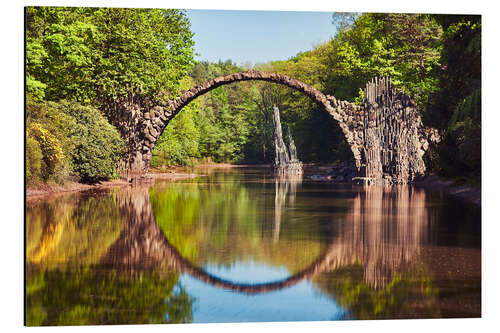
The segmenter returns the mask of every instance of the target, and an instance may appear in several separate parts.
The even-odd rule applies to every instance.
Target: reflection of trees
[[[326,249],[316,235],[321,231],[310,224],[297,223],[288,228],[283,207],[294,205],[296,186],[301,182],[279,181],[251,186],[274,186],[267,199],[253,196],[250,189],[232,180],[229,173],[224,175],[225,182],[216,183],[200,181],[188,184],[170,184],[149,189],[139,187],[123,189],[108,197],[74,199],[66,205],[61,202],[36,208],[42,211],[28,210],[28,281],[27,285],[28,323],[36,324],[79,323],[141,323],[147,321],[190,321],[192,300],[182,289],[173,288],[181,271],[221,288],[250,293],[265,292],[288,287],[304,279],[311,279],[321,290],[330,295],[355,318],[384,318],[413,317],[439,316],[436,307],[436,290],[424,266],[419,263],[421,246],[429,243],[431,216],[427,211],[424,192],[406,187],[370,187],[360,190],[352,201],[351,209],[339,224],[332,223],[334,237]],[[250,254],[259,260],[294,268],[289,279],[256,285],[232,283],[208,274],[197,266],[213,260],[217,263],[231,263]],[[84,269],[69,269],[63,264],[74,261],[83,263]],[[120,312],[133,314],[130,319],[115,314]],[[52,290],[56,290],[56,301],[49,300]],[[134,297],[145,298],[134,305]],[[99,221],[97,226],[88,221]],[[199,253],[198,248],[208,249]]]
[[[105,266],[133,273],[136,271],[140,272],[153,269],[157,270],[169,264],[168,260],[169,254],[162,245],[164,235],[155,223],[153,214],[149,198],[149,192],[147,187],[133,187],[123,189],[118,193],[117,200],[121,215],[127,222],[116,241],[110,246],[102,257],[100,263]]]
[[[135,195],[131,189],[97,197],[69,196],[55,201],[27,207],[27,280],[26,285],[27,325],[127,324],[181,322],[192,321],[192,301],[183,288],[175,287],[179,274],[164,270],[161,274],[151,270],[157,250],[152,242],[154,230],[148,227],[151,221],[146,219],[151,212],[147,189],[142,189],[145,195]]]
[[[185,237],[190,234],[185,231],[194,229],[197,241],[203,240],[203,235],[215,234],[212,223],[218,223],[219,209],[231,210],[221,215],[237,216],[243,212],[243,216],[251,215],[244,209],[255,209],[250,203],[244,190],[232,188],[236,185],[226,185],[232,187],[227,191],[202,191],[197,187],[170,187],[164,191],[150,194],[153,205],[149,205],[150,198],[147,189],[136,188],[121,192],[119,198],[120,206],[130,224],[103,258],[103,263],[145,269],[150,265],[154,267],[166,266],[192,275],[203,281],[223,288],[250,293],[265,292],[290,286],[303,279],[310,278],[321,272],[336,270],[361,263],[366,284],[375,289],[385,288],[393,281],[397,273],[401,273],[411,267],[417,258],[420,245],[426,242],[427,227],[427,218],[424,192],[417,190],[411,191],[406,187],[395,187],[390,190],[379,187],[371,187],[359,192],[353,203],[352,209],[337,232],[337,236],[324,253],[320,255],[308,266],[286,280],[257,285],[232,283],[212,276],[196,266],[196,258],[184,256],[195,252],[185,249],[183,242],[174,246],[168,239],[174,230],[181,231]],[[290,191],[292,198],[298,181],[292,183],[288,180],[275,182],[274,236],[281,217],[281,210]],[[235,226],[229,221],[217,226],[217,235],[221,234],[227,239]],[[190,207],[190,200],[198,200],[198,214],[176,210]],[[152,210],[154,206],[159,204],[158,213],[165,221],[157,223]],[[164,211],[161,203],[166,197],[169,204]],[[176,229],[170,224],[176,222],[182,229]],[[174,217],[190,217],[179,221]],[[159,228],[166,223],[169,228]],[[235,234],[241,236],[241,230]],[[204,196],[210,193],[210,198]]]
[[[27,261],[49,268],[53,268],[73,261],[84,262],[88,264],[94,264],[98,262],[101,256],[116,239],[124,225],[124,221],[119,214],[115,191],[107,195],[90,196],[83,194],[60,197],[54,200],[34,205],[28,205],[26,212],[27,246]]]
[[[173,183],[158,184],[150,190],[150,199],[156,222],[170,243],[185,258],[197,265],[212,264],[229,267],[236,261],[255,260],[273,265],[286,266],[292,274],[308,266],[319,256],[324,245],[319,239],[320,230],[311,224],[280,224],[279,242],[273,242],[273,236],[277,234],[275,217],[282,217],[275,214],[275,204],[280,191],[288,189],[288,204],[292,204],[294,191],[299,182],[275,184],[274,178],[272,182],[252,182],[251,177],[248,183],[240,181],[244,174],[226,172],[221,176],[225,180],[214,184],[203,177],[189,184]],[[282,186],[280,190],[276,199],[276,186]]]
[[[360,190],[352,203],[352,207],[340,225],[337,232],[338,236],[333,240],[327,251],[329,257],[322,270],[327,271],[347,266],[361,264],[366,283],[375,289],[387,286],[392,280],[396,273],[411,267],[418,257],[421,244],[428,244],[429,220],[425,203],[425,191],[406,187],[394,187],[387,188],[371,186]]]
[[[97,267],[88,266],[84,268],[64,271],[57,269],[40,272],[31,272],[27,282],[27,297],[26,301],[27,311],[26,322],[28,326],[51,325],[81,325],[114,324],[180,323],[192,321],[192,300],[183,288],[175,288],[178,278],[177,274],[162,276],[156,273],[143,273],[140,278],[132,278],[127,274],[117,271],[108,270],[102,271]]]
[[[365,282],[362,269],[358,266],[349,266],[330,272],[320,274],[315,277],[314,284],[322,291],[333,298],[337,304],[346,310],[346,319],[386,319],[409,318],[442,318],[438,296],[438,289],[429,277],[430,273],[422,266],[417,265],[403,273],[396,273],[389,285],[384,288],[375,289]]]

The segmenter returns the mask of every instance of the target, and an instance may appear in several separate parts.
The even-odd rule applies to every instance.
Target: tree
[[[443,65],[438,74],[439,84],[439,89],[432,97],[427,109],[425,121],[443,130],[443,139],[441,143],[434,151],[434,158],[430,161],[440,175],[457,178],[466,178],[468,182],[474,185],[480,185],[481,169],[481,32],[482,28],[480,15],[437,15],[433,17],[441,24],[444,31],[442,38],[443,47],[440,60]]]
[[[363,87],[366,82],[376,76],[390,76],[395,84],[410,93],[420,105],[425,105],[429,97],[436,89],[437,83],[434,73],[439,67],[441,27],[431,16],[422,14],[395,14],[367,13],[361,15],[348,25],[344,24],[338,31],[337,35],[330,42],[332,50],[325,59],[330,72],[327,85],[337,90],[336,97],[350,100],[359,95],[359,89]]]
[[[142,145],[138,137],[137,118],[161,99],[173,97],[178,93],[180,79],[186,75],[187,71],[193,64],[193,42],[188,19],[182,10],[170,9],[88,8],[84,7],[29,7],[26,11],[26,57],[27,89],[28,97],[37,100],[59,101],[63,99],[76,101],[84,105],[91,105],[101,110],[111,124],[118,128],[125,143],[125,148],[122,158],[123,169],[129,169],[140,164],[134,162],[138,155],[142,155]]]
[[[26,37],[28,93],[53,101],[63,99],[74,100],[86,104],[93,104],[98,107],[107,104],[116,102],[118,97],[140,94],[155,95],[164,90],[175,93],[180,80],[193,63],[193,43],[188,19],[183,11],[174,9],[89,8],[84,7],[29,7],[26,11]]]

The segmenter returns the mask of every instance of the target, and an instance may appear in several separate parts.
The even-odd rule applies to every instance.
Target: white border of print
[[[3,185],[0,200],[2,204],[2,274],[1,325],[9,331],[32,329],[67,331],[103,330],[115,332],[134,332],[138,329],[149,331],[200,332],[252,332],[257,330],[268,332],[284,330],[295,332],[330,332],[334,331],[351,332],[381,331],[432,332],[440,330],[458,332],[487,332],[499,327],[498,284],[498,239],[500,232],[494,209],[499,197],[495,190],[500,188],[495,166],[499,165],[498,153],[500,113],[495,104],[497,86],[495,79],[499,77],[497,55],[500,54],[498,37],[500,16],[493,1],[447,1],[421,0],[413,2],[395,1],[325,1],[313,0],[303,1],[292,0],[239,2],[226,0],[212,0],[208,1],[182,0],[155,1],[151,0],[131,1],[118,0],[98,1],[91,0],[83,1],[31,1],[23,0],[16,3],[4,4],[0,12],[3,36],[2,41],[2,61],[4,72],[1,82],[2,102],[2,127],[0,140],[3,144],[2,174]],[[23,6],[51,5],[167,8],[281,10],[308,11],[439,13],[483,14],[483,106],[482,117],[483,188],[482,209],[483,251],[482,294],[483,298],[482,319],[356,321],[342,322],[302,322],[280,323],[223,324],[158,325],[104,326],[29,328],[23,327],[23,263],[23,216],[24,212],[23,171],[23,118],[24,83],[23,72],[23,49],[24,45]]]

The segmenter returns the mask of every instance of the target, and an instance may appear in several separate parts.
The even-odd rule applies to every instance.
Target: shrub
[[[33,174],[28,175],[28,181],[36,180],[53,181],[60,183],[64,182],[68,177],[71,171],[71,164],[70,153],[72,146],[69,136],[69,131],[74,125],[74,119],[61,111],[58,107],[58,103],[49,102],[39,103],[28,97],[26,114],[27,122],[27,150],[34,147],[29,148],[28,145],[34,146],[32,140],[36,141],[40,149],[42,156],[39,175]],[[32,162],[27,159],[27,164]]]
[[[55,134],[45,128],[42,124],[34,123],[28,129],[29,136],[38,144],[42,157],[40,161],[40,172],[42,180],[54,180],[61,183],[64,179],[64,172],[67,168],[67,165],[61,143]],[[36,162],[34,163],[36,168]]]
[[[42,152],[39,143],[28,133],[26,137],[26,177],[28,182],[36,181],[41,179],[42,158],[43,158]]]
[[[74,118],[75,124],[71,129],[69,134],[73,147],[71,154],[73,170],[80,178],[83,182],[95,182],[99,180],[116,177],[118,164],[123,148],[123,142],[116,128],[109,124],[100,111],[95,108],[88,106],[84,106],[77,103],[65,101],[61,101],[59,104],[60,109],[68,115]]]
[[[29,99],[27,103],[26,175],[28,182],[40,179],[46,181],[53,180],[59,183],[67,180],[72,173],[84,182],[93,182],[115,176],[123,145],[122,140],[117,130],[109,124],[99,110],[73,102],[66,101],[37,103]]]

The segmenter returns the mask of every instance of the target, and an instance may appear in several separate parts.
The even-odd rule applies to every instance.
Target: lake
[[[201,177],[177,181],[157,181],[153,184],[82,192],[27,203],[26,220],[26,324],[30,326],[120,324],[297,321],[410,318],[481,317],[481,211],[479,207],[440,192],[408,186],[376,187],[310,181],[307,169],[303,178],[276,179],[267,168],[239,167],[235,168],[200,168],[195,170]]]

